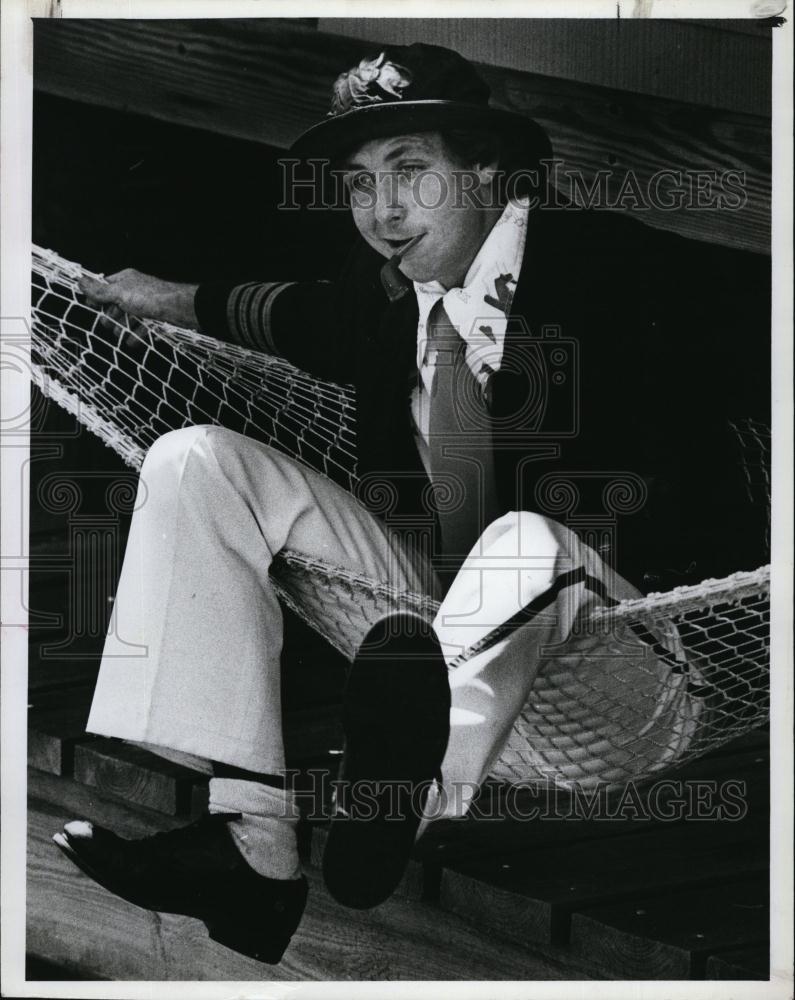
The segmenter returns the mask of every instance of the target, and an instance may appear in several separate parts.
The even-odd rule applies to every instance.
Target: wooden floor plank
[[[307,922],[304,929],[312,943],[313,955],[319,947],[314,933],[331,935],[329,940],[342,942],[345,959],[344,968],[355,968],[363,978],[407,978],[395,954],[389,950],[394,934],[402,934],[405,948],[415,933],[404,928],[398,932],[390,924],[394,917],[411,923],[417,919],[415,911],[405,907],[422,907],[422,913],[431,912],[434,918],[427,925],[420,921],[426,935],[437,933],[447,934],[448,921],[452,921],[457,934],[465,928],[481,942],[502,941],[502,949],[516,949],[523,962],[540,962],[539,955],[531,953],[526,942],[520,947],[503,928],[496,931],[494,924],[486,931],[440,909],[428,909],[427,905],[396,896],[387,906],[399,908],[389,911],[387,922],[390,927],[388,934],[384,931],[380,915],[376,926],[372,926],[369,915],[355,915],[343,910],[345,921],[354,920],[355,927],[346,926],[323,931],[324,922],[333,919],[327,914],[316,923]],[[65,779],[30,771],[29,788],[42,798],[57,799],[57,805],[37,805],[42,822],[41,834],[47,840],[60,827],[62,820],[86,815],[128,836],[134,836],[179,825],[184,821],[111,800],[97,793],[96,789]],[[136,930],[159,945],[168,959],[163,976],[174,978],[245,978],[244,970],[232,972],[227,964],[229,954],[208,943],[200,926],[192,921],[179,922],[179,918],[163,918],[156,932],[146,923]],[[593,960],[612,954],[616,947],[615,943],[605,951],[602,941],[595,952],[581,947],[582,941],[572,949],[538,946],[538,952],[544,954],[549,967],[540,978],[582,978],[582,969],[588,968],[598,978],[622,977],[622,973],[617,973],[612,958],[610,969],[602,965],[598,973]],[[701,948],[695,955],[668,941],[661,943],[655,940],[634,942],[634,946],[643,956],[654,955],[658,970],[664,967],[667,974],[682,974],[686,964],[690,973],[704,969],[707,951],[712,956],[726,945],[726,937],[714,936],[699,941]],[[38,953],[52,961],[63,961],[66,955],[72,953],[56,931],[52,940],[38,918],[33,921],[31,942],[34,949],[49,949]],[[102,949],[90,952],[89,958],[93,962],[99,959],[101,965],[91,965],[92,973],[117,978],[141,978],[155,974],[156,970],[135,976],[123,962],[117,968],[115,955],[110,959]],[[363,954],[370,948],[386,947],[380,936],[383,931],[390,944],[384,964],[367,966]],[[624,977],[638,975],[637,967],[627,974],[633,950],[623,942]],[[185,974],[187,957],[201,954],[200,972]],[[485,978],[523,978],[516,973],[495,972],[492,966]],[[299,962],[302,972],[293,978],[312,978],[305,965],[306,955],[301,955]],[[651,833],[639,838],[621,838],[626,841],[648,841],[651,845],[660,834]],[[318,890],[323,893],[317,874],[312,874],[315,899]],[[575,918],[592,917],[595,911],[586,910],[575,914]],[[611,928],[611,934],[626,937],[626,930]],[[761,820],[752,815],[747,822],[758,827]],[[517,959],[515,955],[507,967],[515,970]],[[321,901],[321,911],[327,905],[334,908],[330,900]],[[676,845],[670,844],[671,858],[676,857]],[[477,964],[484,961],[482,950],[477,952]],[[696,899],[713,891],[700,889]],[[331,953],[320,951],[325,958],[331,962]],[[453,960],[452,954],[443,957],[442,963]],[[636,901],[636,909],[650,904]],[[326,971],[322,979],[337,974]],[[582,852],[589,846],[587,842],[580,845]],[[337,978],[352,978],[342,972]],[[711,920],[709,907],[704,919]],[[702,837],[706,843],[710,840],[705,832]],[[685,901],[689,913],[694,908]],[[735,824],[733,828],[739,830],[743,824]],[[606,841],[597,846],[604,847],[611,842]],[[697,861],[689,858],[692,867]],[[706,823],[699,829],[708,830]],[[373,912],[379,915],[384,908]],[[727,830],[723,835],[731,839]],[[86,956],[78,949],[76,954]]]
[[[716,951],[761,945],[767,942],[769,921],[768,878],[765,873],[732,884],[656,898],[640,898],[631,902],[588,910],[573,914],[571,928],[571,950],[581,958],[599,956],[604,971],[618,979],[684,979],[705,977],[707,957]]]
[[[722,781],[744,782],[748,814],[741,823],[693,823],[629,816],[608,821],[571,815],[571,796],[555,799],[525,791],[515,803],[543,805],[554,817],[530,823],[514,818],[494,822],[482,817],[433,824],[391,903],[419,907],[421,900],[439,899],[441,917],[521,951],[531,945],[549,956],[561,950],[581,968],[599,966],[601,977],[654,978],[711,975],[726,978],[734,965],[721,957],[730,946],[748,943],[745,938],[732,938],[724,924],[686,943],[656,928],[646,937],[635,935],[626,900],[639,911],[674,893],[685,898],[697,883],[700,898],[722,879],[766,873],[768,778],[766,735],[749,734],[721,750],[662,777],[671,784],[655,805],[671,804],[684,787],[708,790]],[[93,685],[39,688],[31,694],[31,763],[49,774],[33,772],[47,796],[54,797],[67,819],[82,815],[103,823],[102,812],[110,812],[107,826],[134,835],[181,824],[206,806],[206,776],[120,741],[84,737],[83,732]],[[339,706],[318,706],[288,713],[284,721],[293,765],[309,764],[326,780],[316,800],[324,803],[340,757]],[[191,921],[147,932],[166,955],[171,953],[163,935],[172,935],[176,955],[208,944]],[[315,827],[310,856],[317,866],[322,855],[324,829]],[[394,956],[372,973],[377,978],[405,978],[403,971],[393,975]],[[652,785],[645,786],[635,801],[648,803]],[[59,827],[51,810],[45,818],[51,833]],[[501,794],[485,795],[482,803],[500,804]],[[69,773],[74,754],[74,781],[53,777]],[[564,949],[571,920],[572,948]],[[362,929],[363,941],[373,935],[370,927]],[[91,966],[93,973],[106,974],[108,970]],[[59,953],[43,956],[61,961]]]
[[[34,804],[29,824],[28,913],[27,951],[53,962],[69,961],[72,965],[115,980],[461,980],[539,980],[588,978],[578,965],[570,968],[489,937],[433,907],[394,899],[368,912],[350,911],[335,904],[324,890],[319,875],[310,871],[310,902],[301,925],[280,966],[273,967],[254,962],[209,941],[201,923],[188,918],[152,914],[119,900],[79,872],[51,843],[51,835],[69,815],[69,811],[46,806],[44,811]]]
[[[57,965],[43,959],[39,959],[33,956],[26,955],[25,970],[25,980],[29,982],[53,982],[97,980],[101,981],[102,977],[87,976],[87,973],[75,970],[68,964]]]
[[[167,816],[152,809],[99,795],[96,789],[80,784],[72,779],[53,776],[29,767],[28,772],[28,797],[31,808],[41,815],[46,814],[52,817],[52,834],[59,832],[58,818],[75,819],[87,819],[107,827],[122,836],[137,837],[185,825],[184,818]]]

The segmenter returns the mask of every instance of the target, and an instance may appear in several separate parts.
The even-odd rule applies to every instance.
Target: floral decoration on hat
[[[384,101],[384,96],[378,90],[395,98],[402,99],[402,91],[412,83],[411,71],[386,59],[386,53],[382,51],[377,58],[372,60],[363,59],[357,66],[341,74],[334,83],[330,116],[346,112],[356,107]]]

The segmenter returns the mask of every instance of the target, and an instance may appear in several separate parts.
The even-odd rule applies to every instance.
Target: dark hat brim
[[[304,132],[291,146],[290,152],[302,158],[338,158],[370,140],[415,131],[442,131],[447,128],[488,129],[504,136],[527,157],[526,166],[551,156],[551,147],[545,131],[534,120],[520,114],[482,105],[439,100],[370,103],[327,118]]]

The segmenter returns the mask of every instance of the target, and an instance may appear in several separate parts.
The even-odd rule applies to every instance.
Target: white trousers
[[[137,502],[88,725],[88,731],[164,748],[261,772],[275,773],[285,767],[281,719],[280,678],[282,615],[269,572],[275,556],[285,549],[304,555],[331,570],[322,576],[333,618],[330,631],[346,620],[350,650],[355,651],[368,625],[356,612],[356,594],[344,584],[346,573],[369,579],[375,587],[426,592],[437,587],[430,569],[405,553],[396,538],[345,491],[274,449],[222,428],[201,426],[167,433],[150,450],[142,468]],[[565,644],[576,621],[591,605],[605,602],[582,582],[563,587],[542,613],[476,655],[455,663],[461,653],[550,589],[565,574],[581,568],[616,600],[638,594],[569,530],[535,513],[508,514],[489,525],[439,606],[433,623],[451,671],[451,737],[442,769],[451,815],[465,812],[473,790],[490,774],[527,699],[538,669],[548,651]],[[637,641],[631,652],[636,661],[655,658],[647,644]],[[593,637],[579,645],[582,658],[601,641]],[[322,606],[311,616],[323,629]],[[343,583],[334,585],[336,570]]]

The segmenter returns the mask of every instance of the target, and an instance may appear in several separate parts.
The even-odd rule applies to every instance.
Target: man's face
[[[391,257],[414,236],[422,237],[402,258],[400,269],[408,278],[422,282],[438,280],[447,288],[459,286],[494,220],[493,213],[478,207],[475,199],[460,196],[462,170],[472,169],[452,160],[439,133],[426,132],[372,140],[362,145],[348,156],[344,164],[346,183],[350,191],[353,216],[356,227],[367,242],[386,258]],[[486,182],[483,171],[463,182],[469,185]]]

